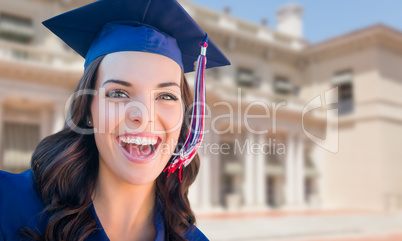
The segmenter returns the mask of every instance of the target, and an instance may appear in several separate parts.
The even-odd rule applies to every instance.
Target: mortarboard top
[[[230,65],[229,61],[214,43],[208,38],[206,34],[176,0],[101,0],[57,16],[43,22],[43,24],[79,54],[86,59],[85,67],[97,57],[104,54],[120,51],[144,51],[161,54],[171,58],[179,63],[185,73],[193,71],[194,63],[200,54],[200,43],[207,38],[208,44],[208,60],[206,66],[208,68]]]

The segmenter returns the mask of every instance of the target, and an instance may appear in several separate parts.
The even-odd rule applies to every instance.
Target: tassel
[[[206,63],[207,61],[206,56],[206,52],[208,45],[208,35],[206,35],[205,39],[200,43],[201,51],[197,61],[194,88],[194,107],[192,113],[192,117],[189,131],[184,144],[180,150],[179,153],[175,153],[170,165],[162,172],[168,171],[167,178],[172,173],[179,169],[179,176],[180,182],[182,181],[181,177],[182,169],[188,165],[196,155],[198,149],[201,144],[203,137],[205,109],[206,100],[205,81],[204,82]]]

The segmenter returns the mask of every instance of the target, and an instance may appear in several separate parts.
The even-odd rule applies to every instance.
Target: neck
[[[99,218],[109,238],[120,236],[120,235],[125,236],[136,233],[140,230],[144,231],[153,228],[155,196],[155,182],[143,185],[133,185],[126,182],[110,173],[104,166],[100,165],[99,168],[99,172],[94,194],[92,195],[93,203]]]

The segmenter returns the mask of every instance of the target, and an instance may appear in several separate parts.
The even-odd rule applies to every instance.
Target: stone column
[[[50,134],[50,131],[53,131],[49,128],[51,128],[50,121],[49,109],[45,108],[47,109],[42,109],[40,114],[41,114],[40,134],[40,140],[44,139],[44,138]]]
[[[53,124],[52,133],[56,133],[62,130],[63,127],[65,122],[66,117],[64,111],[65,105],[60,103],[55,103],[53,106],[54,113],[53,116]]]
[[[297,143],[296,158],[295,173],[296,183],[295,181],[296,187],[296,204],[299,206],[303,206],[305,203],[305,174],[304,170],[305,166],[304,149],[304,141],[302,135],[301,135],[297,137]]]
[[[4,145],[3,140],[3,126],[4,124],[3,119],[4,113],[3,115],[4,110],[3,105],[3,98],[0,97],[0,169],[4,168],[3,167],[3,155],[4,157],[3,148]]]
[[[214,209],[219,208],[221,208],[220,204],[221,184],[220,182],[221,178],[221,168],[220,166],[221,162],[220,158],[221,158],[222,153],[221,153],[217,155],[211,155],[211,160],[210,158],[211,166],[211,176],[212,174],[211,181],[211,186],[212,190],[211,191],[212,205]],[[211,131],[211,136],[213,140],[213,142],[219,144],[221,147],[221,143],[219,137],[219,136]]]
[[[197,209],[201,207],[201,203],[200,199],[201,193],[201,188],[200,184],[202,180],[201,174],[201,170],[199,170],[199,172],[195,180],[191,186],[189,187],[189,191],[188,195],[189,201],[192,207]],[[198,153],[200,160],[200,169],[203,165],[203,157],[201,153],[199,151]]]
[[[219,200],[219,190],[215,190],[220,187],[218,187],[214,180],[217,179],[219,180],[219,177],[215,177],[216,172],[215,167],[219,162],[215,159],[220,157],[218,155],[214,155],[211,152],[211,146],[216,140],[216,135],[209,129],[209,133],[205,133],[200,147],[198,150],[198,154],[200,158],[200,169],[196,179],[194,183],[190,187],[189,196],[190,202],[194,208],[195,207],[204,211],[208,211],[212,209],[214,205],[214,199],[216,198]],[[206,120],[205,124],[206,128],[210,126],[210,122]],[[218,152],[215,144],[214,151]],[[218,196],[218,197],[214,197],[216,191]]]
[[[327,163],[325,159],[326,150],[323,148],[317,145],[313,145],[312,150],[312,160],[316,169],[320,176],[319,177],[315,177],[315,181],[317,182],[316,186],[317,190],[316,190],[314,203],[315,207],[323,207],[323,204],[328,203],[325,198],[327,197],[323,194],[325,194],[324,192],[326,191],[325,178],[326,177],[328,176],[326,172],[328,170],[326,167]]]
[[[254,177],[255,179],[254,172],[254,167],[255,157],[251,152],[251,147],[254,143],[255,137],[254,139],[254,134],[250,133],[247,133],[247,137],[246,141],[249,143],[245,147],[243,155],[244,159],[244,172],[243,187],[243,191],[244,205],[247,206],[253,206],[255,203],[255,192]]]
[[[201,205],[202,209],[206,210],[211,209],[212,205],[211,204],[211,156],[209,149],[206,150],[202,150],[201,154],[199,152],[200,158],[200,174],[199,172],[200,178],[201,196],[199,197],[201,202]],[[204,144],[206,143],[210,143],[212,138],[211,139],[210,132],[203,137],[205,138],[203,142]]]
[[[210,186],[211,180],[210,169],[210,158],[207,156],[203,156],[201,160],[201,175],[202,179],[201,190],[201,204],[203,209],[210,209],[211,207],[211,190]]]
[[[288,137],[287,138],[286,155],[285,176],[285,200],[286,206],[289,206],[294,205],[295,201],[295,162],[294,153],[295,137],[293,133],[289,133]]]
[[[266,138],[264,135],[258,135],[258,143],[260,147],[260,152],[256,159],[256,202],[257,206],[261,206],[261,207],[266,205],[266,192],[267,194],[266,187],[266,178],[265,180],[266,167],[265,162],[266,164],[266,155],[262,152],[264,152],[263,148],[262,148]]]
[[[200,202],[200,175],[197,175],[196,179],[192,185],[190,186],[189,191],[188,197],[192,207],[199,208],[200,208],[201,203]],[[200,155],[200,161],[202,162],[202,158]],[[200,164],[202,165],[202,163]]]

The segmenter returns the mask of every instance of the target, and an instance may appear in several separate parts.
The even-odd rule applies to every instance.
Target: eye
[[[163,93],[159,95],[158,95],[157,99],[164,100],[170,100],[177,101],[178,99],[175,95],[168,93]]]
[[[126,91],[122,90],[112,90],[108,92],[107,92],[105,96],[107,97],[114,98],[128,98],[128,93]]]

